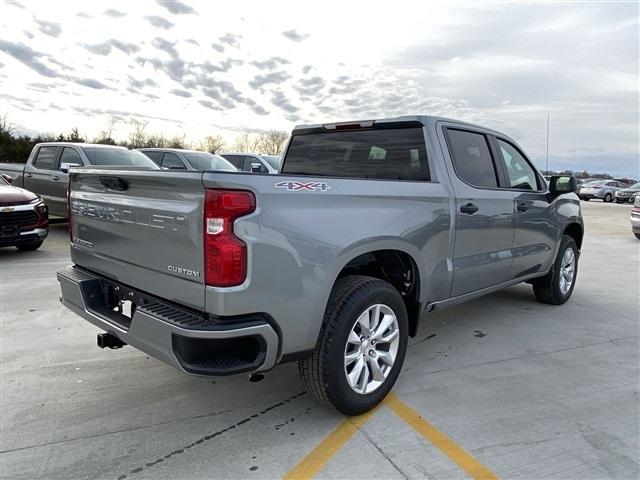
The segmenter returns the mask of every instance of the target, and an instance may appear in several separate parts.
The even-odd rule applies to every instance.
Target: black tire
[[[582,199],[583,201],[587,201],[587,202],[591,199],[584,197]]]
[[[640,233],[634,233],[635,237],[640,240]]]
[[[560,305],[566,302],[570,298],[576,283],[578,268],[579,252],[575,240],[568,235],[564,235],[562,239],[558,253],[551,270],[547,275],[533,281],[533,288],[536,299],[543,303],[554,305]],[[567,292],[563,293],[560,287],[560,280],[562,268],[562,260],[565,253],[568,248],[573,249],[575,261],[575,267],[572,284]]]
[[[610,193],[606,193],[603,200],[605,203],[609,203],[612,202],[613,198],[611,194]]]
[[[16,248],[21,251],[30,251],[37,250],[43,243],[43,241],[38,241],[38,242],[26,244],[22,244],[16,245]]]
[[[408,317],[405,305],[401,296],[395,288],[388,283],[377,278],[353,275],[337,280],[330,296],[316,348],[311,356],[300,361],[298,365],[301,378],[308,392],[324,405],[346,415],[358,415],[370,410],[383,400],[393,386],[400,372],[405,357],[408,339]],[[351,389],[346,377],[344,359],[348,336],[360,315],[370,307],[377,304],[383,304],[392,309],[397,319],[399,335],[399,344],[395,360],[384,382],[370,393],[360,394]]]

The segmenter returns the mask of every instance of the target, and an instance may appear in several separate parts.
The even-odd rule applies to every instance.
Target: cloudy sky
[[[148,132],[183,135],[193,141],[211,133],[221,133],[230,141],[239,130],[291,129],[295,124],[385,117],[407,114],[433,114],[471,121],[501,130],[518,140],[538,165],[544,168],[546,119],[550,115],[550,167],[594,170],[639,177],[639,117],[638,96],[639,2],[460,3],[416,1],[322,2],[218,2],[137,0],[98,2],[4,0],[0,5],[0,113],[24,131],[58,133],[75,127],[90,138],[104,128],[111,116],[119,118],[114,136],[127,139],[132,119],[148,121]]]

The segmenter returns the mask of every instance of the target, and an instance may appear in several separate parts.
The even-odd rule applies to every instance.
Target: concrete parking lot
[[[556,307],[536,303],[529,285],[521,285],[424,318],[418,336],[411,340],[403,371],[394,389],[395,402],[384,404],[367,419],[348,420],[323,408],[305,394],[294,365],[285,365],[267,374],[263,381],[250,384],[245,377],[210,380],[189,377],[133,349],[99,350],[95,345],[96,329],[60,306],[55,270],[69,263],[66,224],[54,224],[49,239],[38,252],[20,252],[11,248],[0,249],[1,420],[0,477],[17,479],[126,478],[276,478],[314,475],[318,478],[425,478],[442,479],[496,476],[502,478],[614,478],[635,479],[639,478],[639,296],[640,242],[631,233],[628,219],[630,206],[583,201],[586,233],[575,292],[568,304]]]

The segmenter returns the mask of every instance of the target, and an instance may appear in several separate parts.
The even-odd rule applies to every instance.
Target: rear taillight
[[[210,189],[205,192],[204,226],[204,246],[205,284],[220,287],[227,287],[239,285],[245,281],[247,273],[247,248],[245,243],[234,235],[234,221],[239,217],[252,213],[255,209],[255,197],[251,192],[236,190],[221,190]]]

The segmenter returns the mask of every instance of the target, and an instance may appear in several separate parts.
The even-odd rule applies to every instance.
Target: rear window
[[[139,151],[116,148],[108,148],[82,147],[91,164],[95,166],[129,166],[144,167],[152,169],[160,169],[155,163],[145,155]]]
[[[399,128],[395,129],[347,131],[294,135],[286,154],[282,168],[282,174],[376,179],[426,181],[430,178],[422,128]]]

